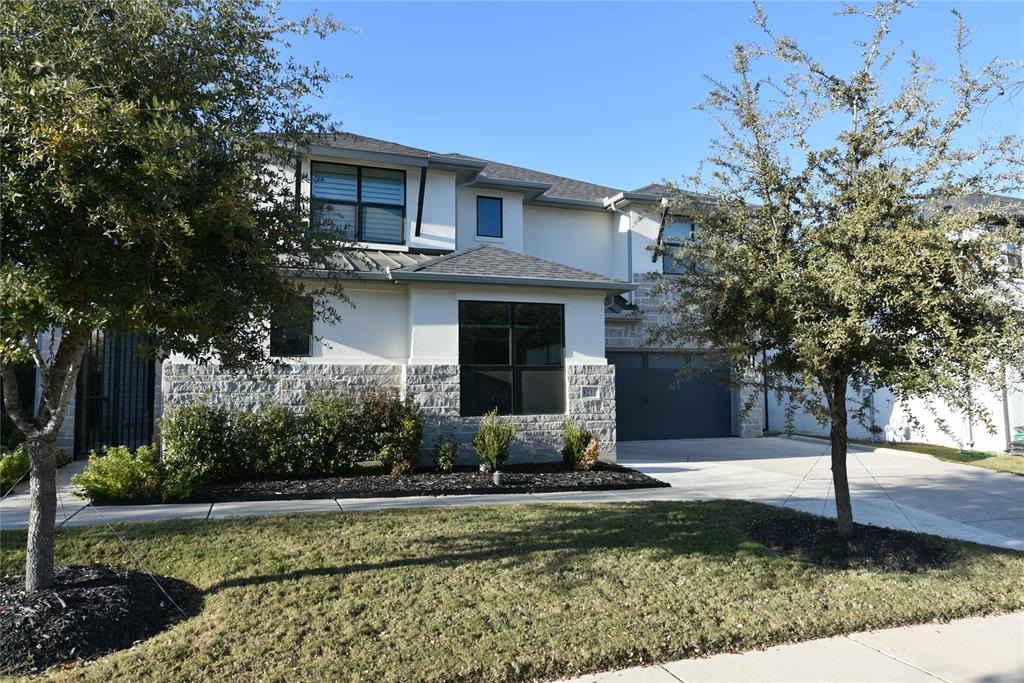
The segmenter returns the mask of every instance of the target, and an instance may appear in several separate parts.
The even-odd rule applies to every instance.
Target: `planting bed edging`
[[[431,470],[419,470],[405,476],[394,476],[387,473],[290,480],[255,480],[207,485],[185,503],[211,503],[338,498],[373,498],[456,495],[506,494],[642,489],[668,487],[666,483],[634,470],[613,464],[599,463],[592,471],[569,471],[556,464],[530,464],[512,465],[506,468],[505,485],[495,486],[489,474],[470,467],[457,467],[452,473],[441,473]],[[159,500],[124,499],[126,500],[97,502],[96,505],[157,504]]]

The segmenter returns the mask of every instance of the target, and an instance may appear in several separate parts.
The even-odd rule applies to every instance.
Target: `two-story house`
[[[164,362],[154,390],[158,411],[200,399],[249,408],[267,400],[299,406],[306,391],[324,386],[354,393],[369,385],[393,387],[414,396],[426,411],[425,449],[443,429],[468,443],[482,415],[495,407],[518,424],[518,457],[557,457],[562,426],[569,415],[600,437],[603,455],[614,458],[616,440],[761,435],[763,408],[740,417],[740,397],[711,376],[677,383],[678,356],[647,346],[648,325],[659,315],[647,276],[674,267],[651,250],[656,241],[688,239],[692,225],[665,219],[658,185],[631,192],[458,154],[442,154],[351,134],[334,134],[321,140],[302,161],[301,190],[311,198],[314,214],[360,246],[337,264],[354,276],[344,286],[351,303],[335,302],[344,320],[332,326],[312,321],[301,329],[272,329],[270,351],[288,362],[263,381],[171,358]]]
[[[784,429],[786,406],[767,393],[743,415],[744,396],[711,373],[681,381],[677,373],[681,350],[652,347],[648,335],[662,315],[650,276],[673,272],[673,259],[657,255],[692,237],[696,227],[684,217],[665,215],[663,186],[656,184],[627,191],[459,154],[443,154],[341,132],[324,138],[302,158],[301,191],[309,196],[316,216],[360,246],[339,259],[338,267],[352,276],[344,285],[351,303],[333,302],[344,318],[339,325],[310,321],[300,329],[272,329],[267,344],[286,364],[262,378],[224,372],[215,365],[197,366],[171,356],[158,367],[136,356],[134,339],[97,332],[83,364],[75,405],[64,425],[58,445],[79,455],[105,443],[146,444],[163,409],[203,400],[249,409],[269,401],[300,407],[308,390],[327,388],[356,394],[367,386],[393,387],[416,398],[426,412],[425,450],[443,429],[468,444],[482,414],[493,408],[514,418],[519,428],[517,457],[557,458],[561,428],[569,415],[600,437],[604,457],[614,457],[616,440],[751,436]],[[969,418],[938,412],[961,433],[950,437],[925,405],[899,406],[884,390],[875,396],[872,416],[883,438],[955,444],[1002,450],[1024,417],[1024,388],[990,399],[999,430],[991,435]],[[824,428],[800,410],[794,417],[797,431],[822,433]],[[920,421],[914,429],[901,419],[909,410]],[[853,436],[875,436],[851,424]]]

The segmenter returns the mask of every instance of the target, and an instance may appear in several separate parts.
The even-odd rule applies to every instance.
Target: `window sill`
[[[473,239],[478,242],[493,243],[503,243],[507,240],[503,237],[498,238],[475,235]]]

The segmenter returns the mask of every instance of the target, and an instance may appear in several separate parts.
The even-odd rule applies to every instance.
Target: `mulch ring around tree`
[[[9,576],[0,579],[0,674],[30,674],[54,665],[92,659],[141,641],[198,612],[202,601],[198,590],[186,582],[164,577],[154,577],[174,601],[168,599],[148,574],[102,566],[68,566],[56,568],[55,588],[26,594],[24,588],[24,576]]]
[[[804,514],[783,513],[757,519],[748,525],[747,533],[750,538],[766,546],[801,556],[808,561],[824,567],[878,569],[886,571],[911,572],[932,568],[943,568],[953,559],[950,546],[940,539],[906,531],[856,524],[852,536],[846,539],[839,535],[836,520]]]
[[[493,484],[491,475],[470,467],[459,467],[449,474],[430,470],[417,470],[407,475],[393,476],[378,468],[362,474],[312,479],[249,481],[209,485],[191,498],[192,502],[224,502],[302,499],[399,497],[480,494],[535,493],[569,491],[621,490],[664,487],[669,485],[632,469],[600,462],[590,471],[570,471],[558,463],[509,465],[505,471],[505,483],[499,487]]]

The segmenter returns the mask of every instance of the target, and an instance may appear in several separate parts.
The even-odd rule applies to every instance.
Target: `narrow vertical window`
[[[503,237],[503,220],[502,215],[503,205],[502,198],[477,196],[477,235],[482,237],[499,238]]]
[[[665,225],[662,234],[662,242],[664,253],[662,258],[664,274],[680,274],[686,271],[688,265],[686,261],[681,255],[685,243],[695,237],[697,227],[694,223],[675,221]]]

